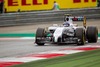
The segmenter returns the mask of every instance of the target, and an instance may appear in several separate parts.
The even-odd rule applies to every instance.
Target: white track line
[[[38,60],[45,59],[47,58],[41,58],[37,57],[39,58],[35,57],[20,57],[22,58],[14,57],[9,57],[7,58],[0,58],[0,62],[29,62]]]

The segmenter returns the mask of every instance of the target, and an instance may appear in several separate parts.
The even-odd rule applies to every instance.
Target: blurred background
[[[72,14],[74,16],[86,16],[87,20],[92,19],[100,19],[100,0],[62,0],[64,1],[60,0],[0,0],[0,24],[1,28],[3,26],[9,26],[22,25],[37,24],[37,23],[40,24],[46,22],[46,23],[49,22],[53,22],[57,21],[55,22],[62,21],[63,23],[64,14]]]
[[[4,12],[12,12],[23,11],[27,11],[42,10],[52,10],[54,5],[54,1],[57,3],[58,3],[59,7],[59,9],[63,10],[64,9],[79,8],[86,8],[95,7],[99,7],[100,5],[100,0],[62,0],[64,1],[60,0],[1,0],[0,1],[1,4],[0,4],[2,11],[4,8]]]

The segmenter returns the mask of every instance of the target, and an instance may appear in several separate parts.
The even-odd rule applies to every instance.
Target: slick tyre
[[[46,43],[44,43],[45,35],[45,29],[43,28],[38,28],[36,32],[36,38],[35,43],[40,46],[42,46]]]
[[[78,38],[77,42],[77,45],[84,45],[85,43],[85,33],[83,28],[77,28],[75,32],[76,32],[76,37]]]
[[[88,28],[87,26],[87,30],[86,33],[87,39],[89,43],[96,43],[98,39],[98,31],[97,27],[93,26],[89,26]]]

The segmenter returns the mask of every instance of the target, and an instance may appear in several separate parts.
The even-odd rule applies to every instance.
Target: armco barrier
[[[88,20],[89,19],[100,19],[100,8],[87,8],[83,9],[69,9],[65,10],[53,11],[41,11],[27,12],[14,13],[10,13],[2,14],[0,16],[0,26],[5,26],[20,25],[31,24],[44,22],[48,22],[49,20],[49,22],[56,21],[63,21],[64,14],[71,14],[77,16],[86,16]]]

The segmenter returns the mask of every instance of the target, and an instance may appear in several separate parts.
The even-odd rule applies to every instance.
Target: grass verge
[[[24,64],[12,66],[13,67],[100,67],[100,49],[96,49],[98,50],[95,50],[84,52],[72,54],[61,57],[54,58],[50,59],[40,60],[32,62],[29,62]]]

